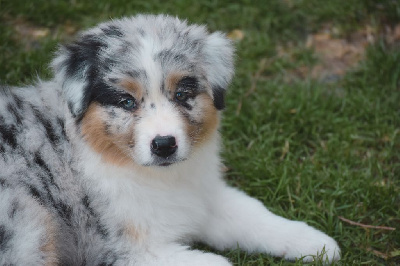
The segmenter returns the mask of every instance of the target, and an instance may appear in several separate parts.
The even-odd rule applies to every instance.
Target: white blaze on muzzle
[[[134,157],[136,162],[143,165],[150,165],[157,164],[158,161],[169,160],[173,160],[170,162],[180,161],[186,159],[190,150],[190,143],[184,121],[178,110],[166,99],[162,101],[152,102],[152,104],[148,104],[143,110],[142,116],[135,128],[135,136],[137,136],[136,144],[134,150]]]

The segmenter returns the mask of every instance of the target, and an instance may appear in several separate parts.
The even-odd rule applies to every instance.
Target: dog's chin
[[[172,167],[186,160],[186,158],[162,158],[156,157],[150,162],[141,165],[148,167],[156,167],[165,168]]]

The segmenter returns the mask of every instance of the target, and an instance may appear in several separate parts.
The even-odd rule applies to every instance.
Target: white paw
[[[218,255],[210,253],[201,253],[201,254],[193,256],[191,256],[190,261],[187,262],[189,263],[183,263],[182,266],[186,265],[197,266],[232,266],[232,265],[225,257]]]
[[[185,251],[172,254],[168,256],[160,258],[156,258],[149,261],[145,261],[147,262],[142,265],[153,266],[189,266],[187,265],[194,266],[233,266],[227,259],[222,256],[210,253],[204,253],[200,251],[196,250],[185,250]]]
[[[297,259],[301,259],[305,262],[311,262],[316,259],[320,259],[324,262],[329,262],[336,261],[340,259],[340,249],[338,245],[334,239],[328,236],[322,232],[302,222],[293,222],[288,230],[291,234],[291,243],[288,244],[283,258],[291,260]]]

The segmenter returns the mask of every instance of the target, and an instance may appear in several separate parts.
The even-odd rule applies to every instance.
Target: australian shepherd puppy
[[[225,184],[221,175],[219,124],[224,103],[224,94],[233,74],[233,48],[231,43],[221,32],[209,33],[204,26],[192,25],[173,17],[165,16],[140,15],[104,23],[82,33],[75,42],[59,48],[51,65],[54,72],[54,79],[30,87],[0,89],[0,265],[230,265],[229,261],[221,256],[188,248],[191,242],[199,241],[219,250],[239,247],[247,252],[261,252],[291,260],[299,259],[310,261],[321,255],[326,262],[339,259],[339,247],[333,239],[302,222],[291,221],[273,214],[258,201]]]

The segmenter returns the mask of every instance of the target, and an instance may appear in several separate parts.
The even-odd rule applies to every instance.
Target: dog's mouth
[[[171,165],[173,163],[171,162],[167,162],[159,164],[159,166],[166,167]]]
[[[152,162],[151,162],[144,164],[144,166],[151,167],[168,167],[179,163],[186,160],[185,158],[177,158],[174,156],[170,158],[163,158],[155,157]]]

